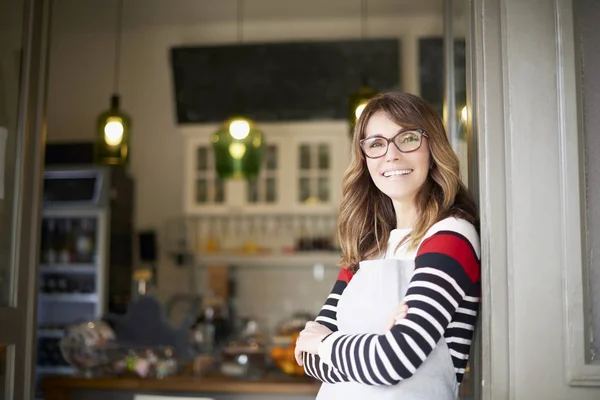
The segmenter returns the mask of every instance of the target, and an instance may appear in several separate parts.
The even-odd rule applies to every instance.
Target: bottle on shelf
[[[70,243],[72,228],[72,223],[70,219],[62,219],[58,224],[58,236],[57,234],[58,242],[58,259],[61,264],[67,264],[71,262],[72,253]]]
[[[93,263],[95,260],[95,228],[93,219],[85,218],[79,222],[74,232],[75,242],[75,250],[77,262],[84,263]]]
[[[140,268],[135,270],[133,274],[133,284],[134,286],[132,291],[135,297],[139,297],[149,295],[151,295],[153,291],[152,282],[152,278],[153,276],[151,268]]]
[[[69,290],[69,284],[67,278],[64,276],[58,276],[57,281],[57,292],[62,293],[67,293]]]
[[[54,293],[58,291],[58,286],[56,277],[53,275],[48,275],[43,278],[43,289],[45,293]]]
[[[58,255],[56,245],[57,241],[57,237],[56,220],[52,219],[48,219],[45,224],[45,228],[46,229],[42,228],[42,256],[43,262],[49,264],[55,264],[58,260]]]

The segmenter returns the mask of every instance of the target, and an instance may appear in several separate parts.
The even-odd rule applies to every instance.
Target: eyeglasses
[[[363,139],[359,142],[364,155],[369,158],[379,158],[384,156],[388,153],[389,145],[392,141],[398,150],[403,153],[409,153],[418,150],[421,146],[423,136],[428,137],[422,129],[411,129],[401,131],[390,139],[388,139],[382,136],[375,136]]]

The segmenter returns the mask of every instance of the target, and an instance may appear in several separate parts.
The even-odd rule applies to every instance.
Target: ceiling
[[[355,0],[242,0],[241,5],[244,17],[250,20],[269,20],[323,18],[348,18],[361,17],[361,0]],[[139,0],[125,0],[127,7],[135,8],[137,16],[131,18],[142,23],[146,21],[159,21],[169,23],[180,23],[184,21],[208,21],[231,20],[236,18],[238,1],[234,0]],[[443,0],[368,0],[366,16],[387,16],[394,15],[443,13]]]
[[[143,27],[161,25],[183,25],[203,23],[216,23],[237,20],[237,0],[124,0],[124,25],[128,27]],[[244,21],[268,21],[349,18],[361,18],[361,0],[242,0],[242,6]],[[71,25],[81,23],[93,28],[94,22],[89,16],[102,16],[117,15],[117,0],[56,0],[54,7],[56,22]],[[383,17],[429,15],[443,15],[443,0],[368,0],[366,18]],[[97,20],[103,19],[104,24],[107,18],[93,18]]]

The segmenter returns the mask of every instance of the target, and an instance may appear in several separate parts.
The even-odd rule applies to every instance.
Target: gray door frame
[[[581,193],[583,188],[580,151],[581,132],[579,128],[576,58],[572,0],[472,0],[472,29],[476,128],[478,140],[482,254],[481,376],[481,399],[598,399],[600,389],[588,386],[600,385],[600,366],[585,364],[584,286],[582,256],[584,248]]]
[[[7,195],[16,195],[15,220],[13,227],[1,227],[12,232],[13,240],[12,290],[11,307],[0,307],[0,343],[10,345],[7,361],[8,387],[7,400],[33,399],[34,395],[35,341],[36,323],[38,243],[45,136],[45,100],[47,76],[50,0],[26,0],[24,10],[22,59],[20,75],[17,129],[18,148],[15,185]]]

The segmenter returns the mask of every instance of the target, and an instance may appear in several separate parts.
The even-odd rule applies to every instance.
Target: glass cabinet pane
[[[299,200],[300,202],[304,202],[308,200],[310,196],[310,182],[309,178],[303,177],[299,179]]]
[[[247,183],[247,202],[250,203],[257,203],[259,200],[258,184],[258,180],[248,180]]]
[[[329,154],[330,156],[329,146],[326,144],[319,144],[318,149],[318,166],[319,170],[328,170],[330,167],[330,159]]]
[[[329,199],[329,179],[326,177],[320,177],[318,180],[318,196],[320,201],[327,202]]]
[[[299,145],[299,163],[300,165],[298,187],[298,198],[301,203],[308,202],[312,203],[317,202],[325,203],[330,201],[330,190],[329,186],[331,178],[332,168],[332,161],[331,157],[333,149],[333,145],[329,142],[314,142]]]
[[[216,178],[214,182],[214,190],[215,188],[214,201],[216,203],[223,203],[225,200],[225,185],[223,180],[218,178]]]
[[[300,156],[299,158],[300,162],[300,166],[299,166],[301,170],[307,170],[311,168],[311,150],[310,146],[306,144],[302,144],[299,148]]]
[[[201,204],[203,203],[207,203],[208,201],[208,192],[207,183],[206,179],[202,178],[197,180],[196,187],[196,202]]]
[[[272,203],[276,202],[277,196],[276,182],[275,178],[271,177],[268,177],[266,181],[266,202],[268,203]]]
[[[277,160],[278,156],[277,151],[278,150],[277,146],[269,145],[268,147],[267,145],[266,158],[266,169],[272,171],[272,170],[276,170],[278,168],[278,164]]]
[[[200,171],[206,171],[208,168],[208,151],[207,147],[198,147],[197,150],[197,170]]]

